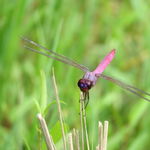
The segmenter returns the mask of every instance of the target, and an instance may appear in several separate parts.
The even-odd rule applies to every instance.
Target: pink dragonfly
[[[40,45],[26,38],[22,38],[24,41],[34,46],[42,49],[46,51],[44,52],[40,51],[30,47],[26,45],[24,47],[31,51],[35,52],[36,53],[41,54],[48,57],[61,62],[69,65],[79,69],[83,71],[85,73],[83,77],[78,81],[78,86],[83,93],[84,97],[84,100],[87,100],[85,107],[87,106],[89,99],[89,91],[96,83],[98,78],[102,78],[106,80],[108,80],[118,85],[122,88],[130,92],[135,94],[141,98],[145,100],[150,102],[150,99],[145,96],[150,96],[150,94],[144,91],[132,86],[122,82],[118,80],[103,74],[103,72],[106,68],[110,62],[111,62],[115,55],[115,49],[114,49],[107,54],[107,55],[100,63],[94,71],[90,72],[88,68],[83,65],[79,64],[63,55],[61,55]],[[45,53],[48,52],[49,54]]]

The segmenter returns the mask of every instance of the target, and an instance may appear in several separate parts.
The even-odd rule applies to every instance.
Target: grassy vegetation
[[[77,84],[78,79],[82,77],[83,73],[78,70],[63,64],[25,50],[19,37],[25,36],[50,49],[52,49],[75,60],[80,63],[84,64],[92,70],[111,49],[116,48],[117,52],[116,57],[106,70],[105,74],[112,76],[146,91],[150,91],[150,66],[150,30],[149,19],[150,13],[149,9],[150,4],[148,1],[136,0],[119,1],[93,0],[82,1],[76,0],[53,0],[41,1],[25,0],[14,1],[2,0],[0,3],[1,8],[0,11],[0,140],[0,149],[4,150],[35,149],[45,149],[44,139],[40,137],[39,126],[36,116],[39,111],[43,112],[47,106],[45,114],[49,129],[56,145],[62,137],[60,127],[54,93],[54,88],[52,82],[52,75],[51,71],[53,66],[55,70],[56,78],[59,91],[59,96],[62,102],[62,109],[66,127],[68,132],[75,128],[80,129],[79,104],[79,97],[80,93]],[[124,91],[115,85],[107,81],[99,80],[98,84],[90,92],[90,101],[87,110],[87,126],[90,137],[90,143],[94,150],[97,143],[97,125],[99,120],[109,120],[109,127],[108,150],[148,150],[150,146],[150,119],[149,115],[150,111],[150,103],[142,100],[136,96]]]

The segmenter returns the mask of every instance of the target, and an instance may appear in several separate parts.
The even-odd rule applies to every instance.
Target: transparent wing
[[[44,47],[39,44],[35,43],[35,42],[23,37],[21,37],[23,41],[28,43],[32,45],[33,46],[35,46],[44,50],[50,54],[48,54],[46,53],[35,49],[30,47],[26,45],[24,47],[28,49],[29,50],[34,52],[48,57],[61,62],[72,66],[77,68],[85,72],[88,72],[89,70],[88,68],[83,65],[79,64],[76,62],[70,59],[63,55],[61,55],[55,52]]]
[[[144,91],[130,85],[124,83],[118,80],[111,77],[107,76],[103,74],[100,75],[102,76],[99,76],[106,80],[108,80],[116,84],[122,88],[136,95],[145,100],[150,102],[150,93],[148,93]]]

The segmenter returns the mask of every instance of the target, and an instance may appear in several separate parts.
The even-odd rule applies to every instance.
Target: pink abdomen
[[[114,48],[110,53],[106,56],[105,57],[100,63],[97,67],[93,72],[95,74],[101,74],[112,60],[114,57],[116,51],[115,50]]]

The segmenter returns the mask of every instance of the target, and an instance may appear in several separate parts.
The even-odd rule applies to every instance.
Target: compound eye
[[[87,84],[81,83],[79,84],[80,88],[87,88]]]
[[[89,81],[84,79],[80,79],[78,82],[78,86],[80,89],[80,90],[84,92],[88,91],[91,87],[90,83],[89,85],[90,82]]]

